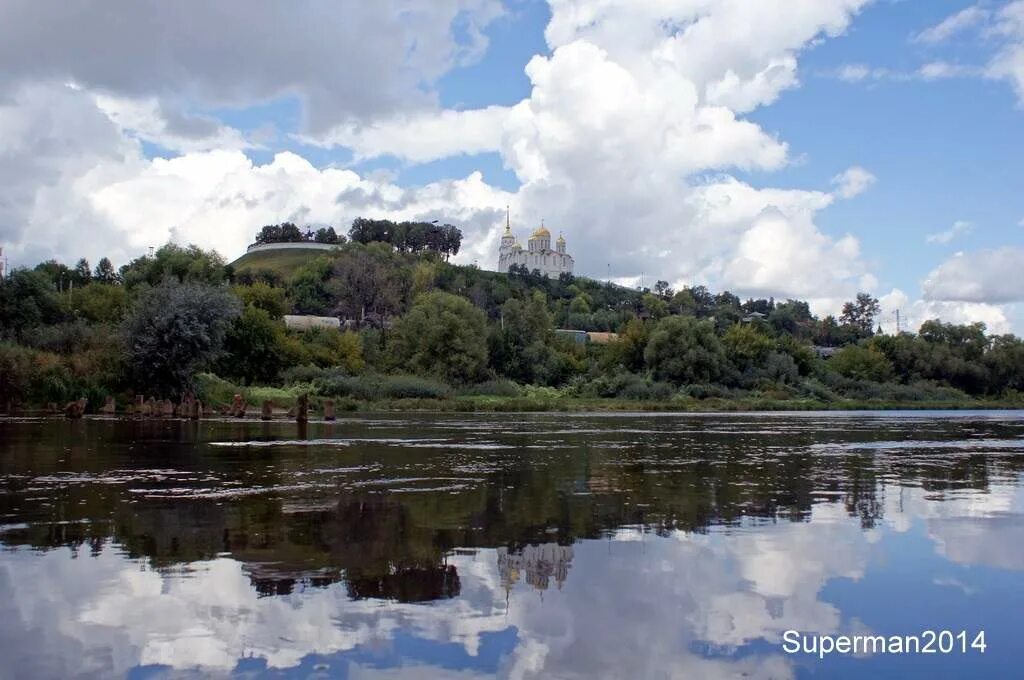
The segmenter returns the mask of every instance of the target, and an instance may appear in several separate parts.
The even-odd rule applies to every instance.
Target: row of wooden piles
[[[213,408],[205,407],[201,401],[189,395],[184,396],[180,403],[175,403],[170,400],[156,400],[152,397],[147,399],[142,395],[136,395],[134,403],[128,406],[125,414],[138,418],[184,418],[195,420],[216,415],[244,418],[249,414],[249,405],[240,394],[235,394],[231,404]],[[287,412],[287,418],[293,418],[298,422],[305,422],[309,420],[310,407],[308,395],[301,395],[297,398],[295,406]],[[83,398],[67,404],[62,410],[68,418],[80,418],[84,415],[87,405],[87,399]],[[267,421],[281,417],[270,400],[266,400],[261,403],[260,419]],[[336,401],[327,399],[322,402],[322,418],[330,422],[336,419]],[[113,397],[108,396],[103,406],[98,412],[105,415],[113,415],[117,413],[117,405]],[[50,411],[55,413],[60,411],[55,404],[50,404]]]

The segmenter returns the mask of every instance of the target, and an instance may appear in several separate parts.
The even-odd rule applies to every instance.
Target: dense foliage
[[[106,395],[172,397],[197,389],[215,402],[228,399],[237,390],[289,399],[303,390],[344,399],[448,398],[457,394],[483,398],[608,398],[653,400],[730,399],[964,403],[976,398],[1019,402],[1024,386],[1024,342],[1012,335],[988,335],[983,324],[957,325],[931,320],[916,333],[878,333],[879,302],[865,293],[844,305],[841,316],[816,318],[803,300],[742,299],[696,286],[676,291],[662,280],[649,290],[636,290],[569,275],[554,280],[518,267],[507,275],[447,263],[447,257],[457,252],[461,236],[435,224],[356,219],[346,241],[325,230],[322,238],[339,246],[287,272],[247,269],[239,275],[216,253],[170,244],[117,270],[106,257],[94,268],[83,259],[70,267],[55,261],[13,271],[0,285],[0,404],[32,406],[87,397],[93,409]],[[344,321],[341,329],[288,330],[282,316],[291,313],[336,316]],[[268,239],[305,238],[294,224],[266,226],[261,233]],[[586,335],[562,333],[558,329],[616,334],[602,342],[580,342]]]

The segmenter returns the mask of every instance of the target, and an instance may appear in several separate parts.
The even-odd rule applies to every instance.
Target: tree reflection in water
[[[956,417],[909,414],[849,417],[830,415],[712,417],[660,416],[400,416],[309,424],[302,435],[292,425],[227,422],[0,421],[0,542],[44,552],[0,552],[0,587],[19,603],[0,633],[0,647],[9,650],[44,591],[76,613],[76,625],[121,626],[141,651],[136,659],[178,665],[174,630],[154,628],[159,619],[202,627],[216,644],[207,663],[223,668],[258,639],[259,655],[274,667],[292,667],[310,654],[362,649],[373,640],[404,640],[397,632],[458,645],[473,660],[502,634],[514,664],[549,672],[598,676],[629,662],[699,674],[736,671],[769,677],[793,675],[788,660],[771,655],[754,662],[742,654],[727,665],[715,655],[763,641],[773,644],[786,627],[833,632],[855,624],[821,591],[832,583],[871,581],[875,543],[936,573],[921,573],[933,598],[955,601],[949,583],[970,593],[976,608],[999,582],[1021,593],[1024,537],[1018,480],[1024,461],[1024,420],[1013,414]],[[986,573],[984,586],[955,571],[958,565],[1008,570],[1004,575]],[[516,591],[550,593],[544,604],[507,606]],[[901,538],[916,532],[930,539],[931,554],[911,553],[917,543]],[[97,589],[90,596],[67,589],[74,577]],[[235,593],[210,609],[212,592]],[[61,547],[77,558],[57,567]],[[629,654],[653,649],[646,661]]]

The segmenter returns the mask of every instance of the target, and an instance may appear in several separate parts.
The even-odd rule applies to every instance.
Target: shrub
[[[323,378],[348,375],[336,369],[320,367],[310,364],[289,367],[281,372],[281,378],[285,385],[297,383],[314,383]]]
[[[405,375],[383,376],[376,375],[354,376],[335,375],[320,378],[315,383],[315,390],[321,395],[331,397],[348,397],[368,401],[388,399],[415,398],[440,399],[450,397],[450,388],[446,385],[423,377]]]
[[[504,379],[491,380],[467,387],[460,391],[460,394],[468,396],[485,396],[508,397],[519,397],[522,392],[521,388],[515,382]]]
[[[734,396],[734,392],[723,386],[715,384],[689,384],[680,389],[680,395],[687,396],[697,399],[721,398],[725,399]]]

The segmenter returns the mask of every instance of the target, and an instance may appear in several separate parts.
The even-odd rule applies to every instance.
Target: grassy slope
[[[258,270],[265,269],[275,271],[283,277],[288,278],[301,266],[328,252],[320,249],[287,249],[289,250],[261,251],[246,254],[231,263],[237,273],[253,269]]]

